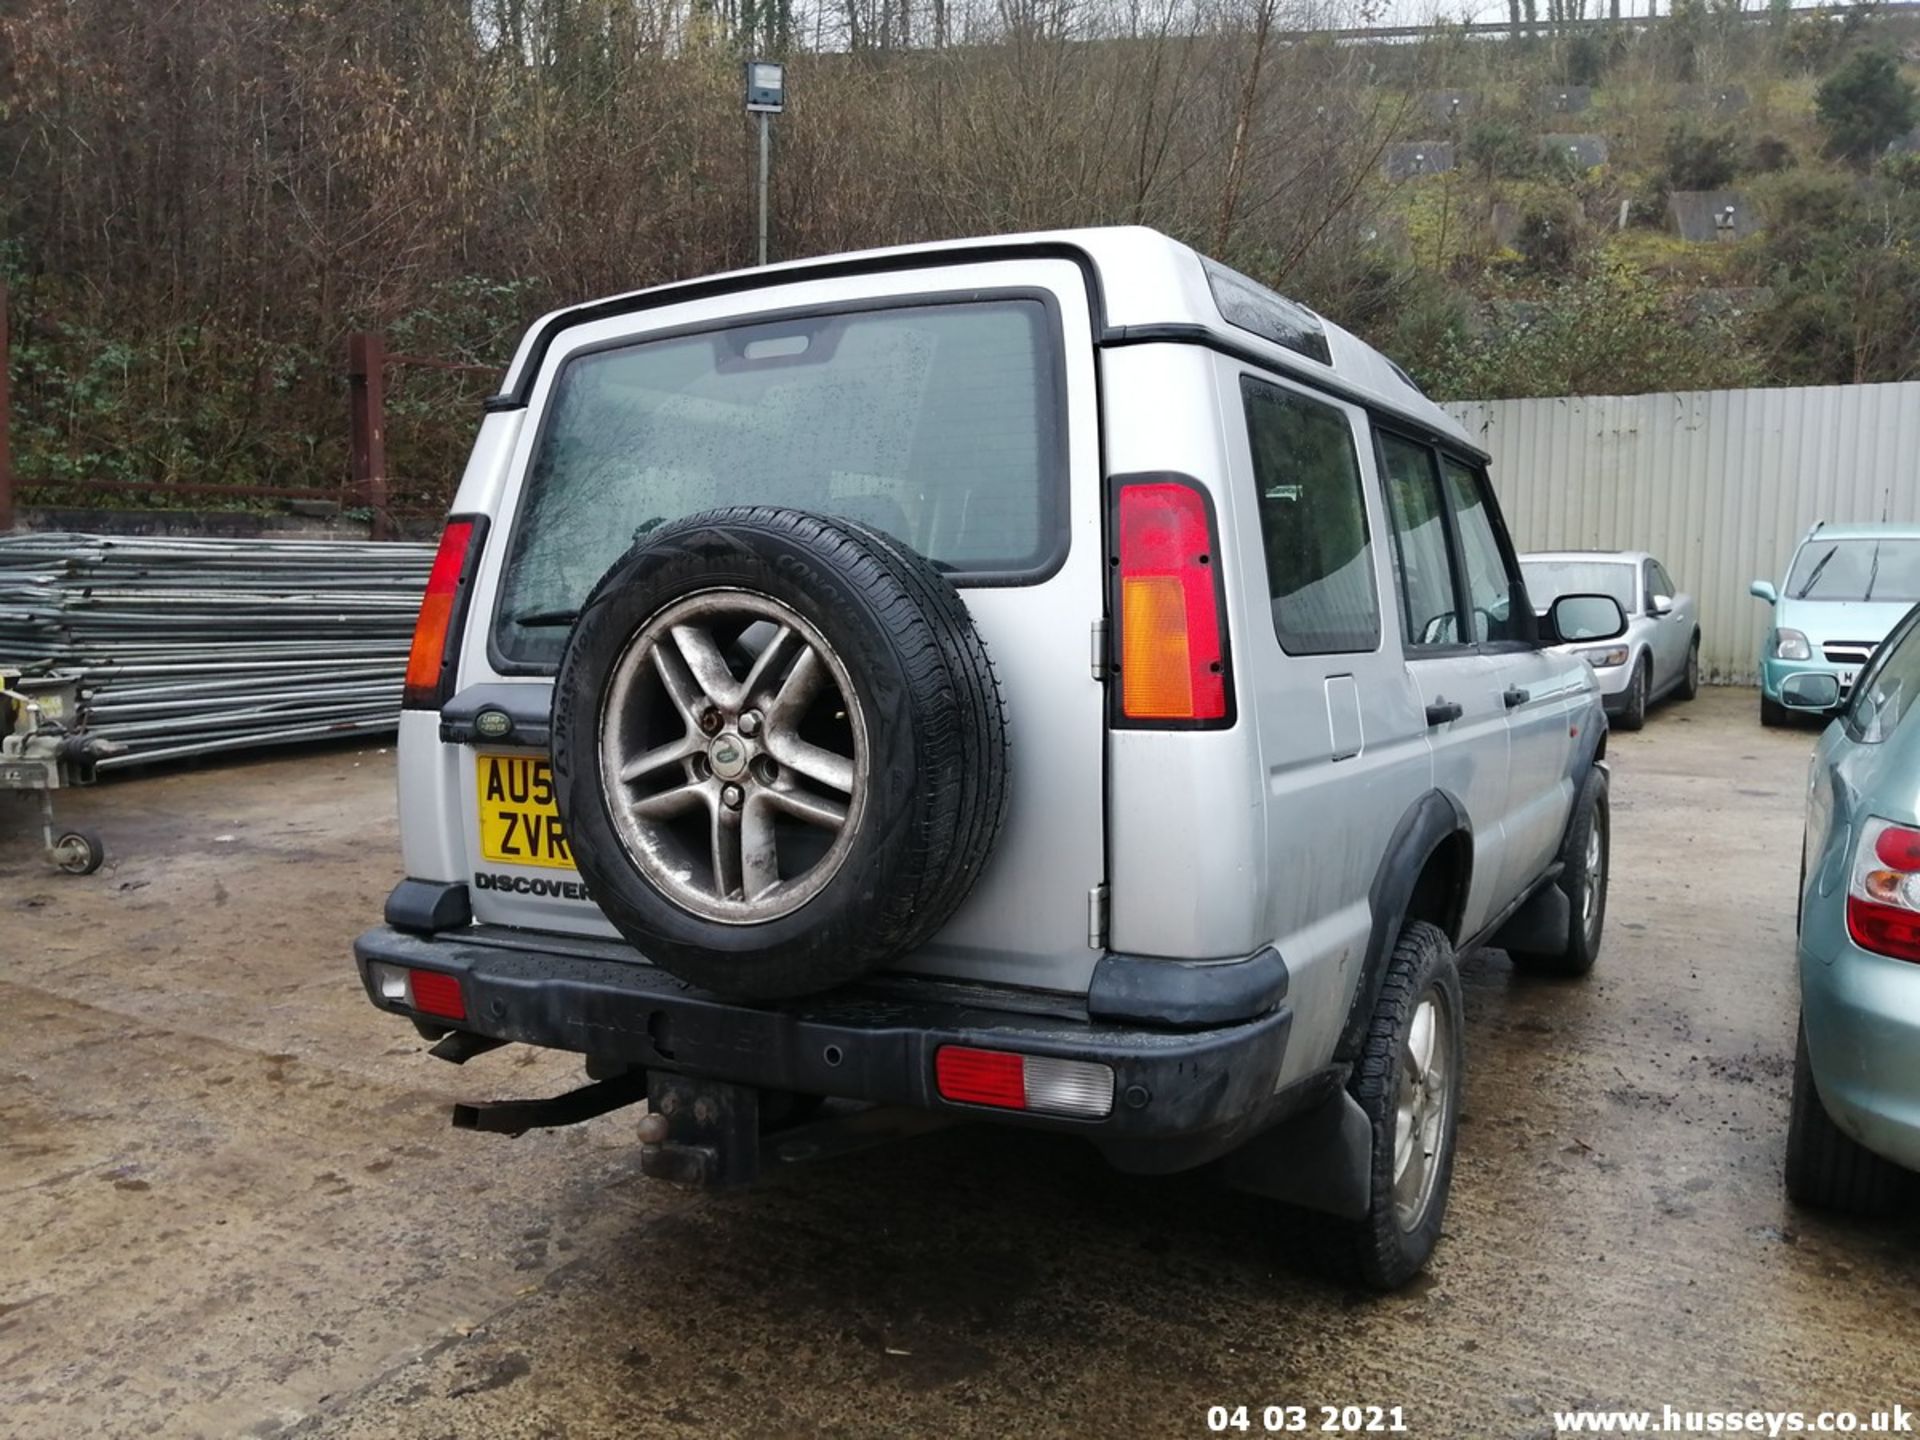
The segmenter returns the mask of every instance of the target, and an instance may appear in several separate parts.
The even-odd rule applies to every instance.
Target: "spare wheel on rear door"
[[[825,989],[874,970],[928,939],[952,914],[980,876],[1005,815],[1008,792],[1005,723],[1000,692],[985,648],[959,595],[928,561],[888,535],[851,521],[784,509],[747,507],[697,513],[654,530],[600,579],[575,622],[555,683],[552,740],[556,796],[575,860],[602,912],[650,960],[693,984],[735,997],[770,1000]]]

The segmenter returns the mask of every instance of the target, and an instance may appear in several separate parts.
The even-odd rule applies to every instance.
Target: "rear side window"
[[[596,580],[635,542],[666,521],[714,507],[764,503],[844,516],[893,534],[957,577],[1036,578],[1065,548],[1064,422],[1058,323],[1045,301],[1025,297],[812,315],[631,343],[569,359],[554,388],[523,491],[502,578],[494,629],[497,653],[511,666],[536,667],[557,663],[570,622]]]
[[[1461,644],[1443,500],[1430,449],[1385,433],[1379,438],[1389,513],[1394,532],[1396,564],[1408,647]]]
[[[1363,485],[1351,425],[1341,410],[1248,376],[1241,379],[1275,629],[1283,649],[1295,655],[1371,651],[1379,646],[1380,624],[1376,574],[1366,516]]]

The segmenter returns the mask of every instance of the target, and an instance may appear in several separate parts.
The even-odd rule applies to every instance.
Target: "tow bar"
[[[506,1100],[456,1104],[451,1111],[454,1128],[511,1136],[577,1123],[644,1100],[649,1112],[638,1121],[642,1174],[690,1190],[742,1187],[758,1179],[763,1168],[778,1169],[807,1161],[842,1155],[946,1127],[954,1121],[945,1115],[913,1109],[829,1102],[826,1114],[762,1130],[761,1092],[753,1087],[669,1073],[632,1070],[602,1078],[560,1095],[534,1100]]]

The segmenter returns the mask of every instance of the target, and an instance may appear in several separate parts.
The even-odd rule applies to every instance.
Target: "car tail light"
[[[1225,641],[1215,539],[1205,493],[1187,482],[1125,482],[1118,493],[1117,540],[1121,714],[1128,720],[1152,722],[1226,722],[1230,717]]]
[[[936,1083],[940,1096],[949,1101],[1006,1109],[1097,1118],[1111,1113],[1114,1087],[1113,1071],[1105,1064],[944,1045],[936,1052]]]
[[[1904,960],[1920,962],[1920,830],[1872,818],[1862,828],[1847,900],[1848,931],[1854,943],[1869,951]]]
[[[376,962],[369,969],[376,989],[381,998],[420,1012],[448,1019],[463,1020],[467,1017],[459,978],[451,973],[408,968]]]
[[[457,657],[458,634],[483,532],[483,523],[469,517],[450,520],[443,532],[428,577],[408,659],[402,702],[404,708],[438,709],[449,694],[453,665]]]

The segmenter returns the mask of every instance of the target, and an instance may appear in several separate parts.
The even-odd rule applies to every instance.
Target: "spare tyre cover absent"
[[[1007,746],[1002,698],[987,652],[958,593],[930,563],[894,538],[853,521],[776,508],[741,507],[695,514],[654,529],[599,580],[574,624],[555,684],[551,735],[556,798],[577,866],[603,913],[649,960],[693,984],[733,997],[770,1000],[826,989],[877,969],[931,937],[967,896],[984,867],[1008,807]]]

